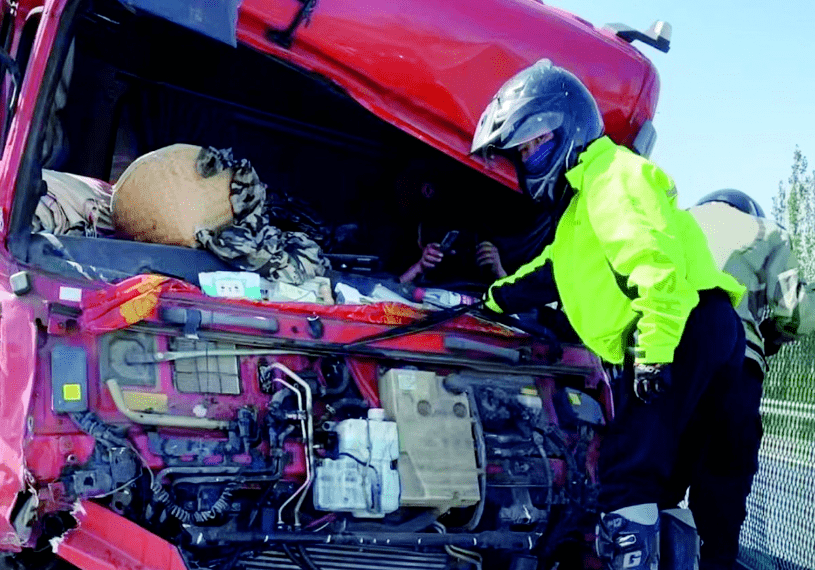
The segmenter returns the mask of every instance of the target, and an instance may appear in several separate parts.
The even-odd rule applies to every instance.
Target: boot
[[[597,551],[607,570],[659,570],[659,537],[660,523],[658,506],[654,503],[647,503],[623,508],[601,516],[597,529]]]
[[[691,511],[687,509],[675,508],[660,511],[660,553],[661,557],[660,570],[699,570],[700,541]]]

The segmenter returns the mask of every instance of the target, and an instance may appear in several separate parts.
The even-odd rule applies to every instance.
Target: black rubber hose
[[[298,566],[302,570],[320,570],[305,553],[305,549],[302,545],[298,545],[297,555],[288,544],[282,543],[281,545],[282,549],[292,562]]]
[[[335,402],[328,404],[334,411],[334,416],[337,416],[343,409],[354,408],[366,410],[370,407],[364,400],[354,398],[344,398]]]
[[[327,386],[323,389],[326,396],[340,395],[344,393],[350,384],[351,374],[348,366],[344,363],[339,363],[338,366],[341,370],[341,379],[339,385],[332,388]],[[327,379],[327,375],[323,374],[324,378],[326,378],[326,384],[328,384]]]
[[[424,530],[431,526],[438,519],[438,514],[433,511],[425,511],[415,517],[399,524],[388,524],[369,522],[349,522],[346,528],[350,532],[391,532],[416,533]]]

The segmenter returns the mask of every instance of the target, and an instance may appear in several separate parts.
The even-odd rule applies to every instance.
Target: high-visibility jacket
[[[586,346],[608,362],[622,364],[629,341],[636,329],[635,358],[640,363],[671,363],[689,314],[699,301],[698,291],[719,288],[726,292],[735,307],[746,289],[716,266],[703,233],[689,212],[679,209],[673,180],[654,163],[616,144],[606,136],[591,143],[579,157],[577,165],[565,174],[575,194],[558,223],[553,242],[536,258],[511,275],[494,283],[487,294],[487,306],[501,312],[499,289],[535,278],[536,273],[550,268],[562,307],[572,327]]]
[[[717,265],[747,287],[747,293],[736,309],[744,324],[747,344],[746,357],[752,359],[766,372],[765,355],[773,354],[780,344],[815,330],[815,284],[808,284],[800,278],[798,260],[791,246],[790,238],[786,230],[771,220],[748,215],[723,202],[710,202],[689,209],[705,233]]]

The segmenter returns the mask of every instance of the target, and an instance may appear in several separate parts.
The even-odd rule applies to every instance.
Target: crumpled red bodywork
[[[25,488],[25,463],[23,445],[26,435],[27,418],[34,378],[35,326],[32,313],[26,305],[19,303],[15,297],[3,291],[0,295],[0,371],[2,378],[0,392],[0,459],[0,549],[19,549],[20,541],[9,519],[18,492]]]

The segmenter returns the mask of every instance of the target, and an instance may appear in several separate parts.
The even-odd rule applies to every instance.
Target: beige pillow
[[[234,218],[229,197],[232,171],[227,169],[209,178],[202,177],[197,171],[195,166],[201,147],[187,144],[175,144],[143,155],[135,160],[123,173],[114,186],[111,207],[114,227],[119,234],[138,241],[193,247],[199,247],[194,236],[199,229],[217,229],[230,224]]]

